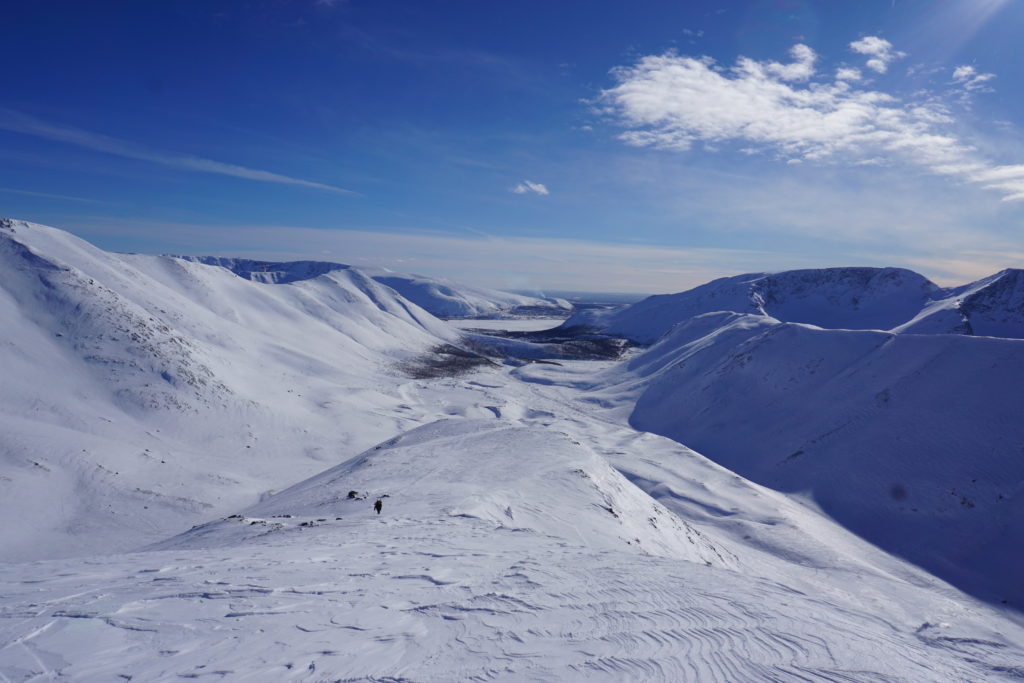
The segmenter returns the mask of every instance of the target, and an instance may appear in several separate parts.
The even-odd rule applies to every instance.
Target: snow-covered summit
[[[195,256],[178,256],[177,258],[198,263],[223,267],[246,279],[269,284],[281,284],[310,279],[338,270],[349,270],[351,266],[332,262],[310,261],[277,262],[225,257]]]
[[[1019,271],[1008,270],[959,288],[942,288],[915,272],[898,268],[828,268],[742,275],[718,279],[685,292],[653,296],[628,307],[610,311],[584,311],[569,318],[562,327],[591,330],[628,338],[642,344],[653,344],[675,324],[706,313],[725,311],[768,316],[783,322],[805,323],[828,329],[868,329],[920,333],[951,333],[1024,338],[1024,289]]]

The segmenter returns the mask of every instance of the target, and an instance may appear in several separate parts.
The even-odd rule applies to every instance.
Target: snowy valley
[[[1024,373],[1024,278],[1012,270],[951,290],[901,269],[844,268],[737,276],[621,308],[570,312],[565,300],[507,294],[437,279],[327,263],[114,254],[54,228],[6,219],[0,222],[0,511],[0,681],[91,680],[609,680],[993,680],[1024,678],[1024,423],[1019,419]]]

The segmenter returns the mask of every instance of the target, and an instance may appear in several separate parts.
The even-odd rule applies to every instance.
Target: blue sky
[[[5,3],[0,19],[6,30],[0,84],[0,214],[55,225],[113,250],[335,260],[453,278],[500,288],[654,292],[678,291],[720,275],[847,264],[911,267],[944,284],[965,282],[1006,267],[1024,267],[1024,65],[1018,49],[1024,14],[1020,0],[767,0],[707,3],[660,0],[531,1],[256,0],[249,2],[93,2]]]

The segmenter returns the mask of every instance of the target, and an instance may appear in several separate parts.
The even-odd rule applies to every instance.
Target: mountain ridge
[[[916,272],[901,268],[840,267],[746,274],[722,278],[679,293],[653,296],[619,310],[590,310],[577,313],[563,323],[562,330],[582,330],[623,337],[644,345],[653,344],[676,324],[698,315],[720,311],[765,315],[782,321],[810,324],[829,329],[871,329],[920,334],[961,334],[1024,338],[1024,275],[1012,268],[960,287],[942,288]]]

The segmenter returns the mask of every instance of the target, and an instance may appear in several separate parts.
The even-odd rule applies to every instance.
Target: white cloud
[[[798,44],[791,47],[790,54],[794,61],[788,64],[782,64],[775,62],[769,62],[760,64],[767,72],[776,76],[781,81],[806,81],[815,73],[814,64],[817,58],[816,54],[809,46]]]
[[[853,42],[849,44],[851,51],[871,57],[866,63],[867,67],[879,73],[886,73],[890,61],[906,56],[903,52],[893,51],[893,45],[888,41],[876,36],[868,36]]]
[[[787,159],[824,160],[854,164],[869,160],[875,165],[884,160],[911,162],[937,174],[958,177],[1004,193],[1004,200],[1024,199],[1024,173],[991,179],[985,173],[1017,167],[996,166],[945,129],[955,122],[947,108],[934,99],[919,103],[904,102],[882,91],[859,88],[847,78],[828,82],[810,81],[816,56],[808,46],[798,45],[791,52],[793,63],[762,62],[740,57],[734,67],[725,70],[708,57],[694,58],[673,52],[641,58],[635,65],[612,70],[618,85],[601,93],[596,105],[627,129],[620,137],[628,144],[681,151],[690,149],[695,142],[706,144],[734,142],[748,149],[766,148]],[[867,37],[853,44],[872,54],[894,54],[888,41]],[[975,77],[973,73],[960,71],[963,78]]]
[[[843,67],[836,70],[835,77],[837,81],[857,81],[861,80],[862,76],[859,69]]]
[[[0,129],[61,142],[104,153],[174,167],[223,175],[257,181],[304,186],[344,194],[357,194],[343,188],[291,177],[263,170],[255,169],[193,156],[182,156],[164,153],[112,137],[71,127],[52,124],[13,110],[0,108]]]
[[[973,66],[967,65],[963,65],[956,68],[953,73],[953,82],[959,84],[966,92],[971,93],[978,91],[985,92],[991,92],[991,89],[985,84],[995,78],[995,74],[989,73],[980,73]]]
[[[528,180],[524,180],[510,190],[512,193],[521,194],[533,193],[544,196],[549,195],[549,191],[544,184],[532,182]]]
[[[87,198],[36,191],[18,189],[12,188],[0,187],[0,192],[40,198],[99,204],[110,204],[110,202]]]

